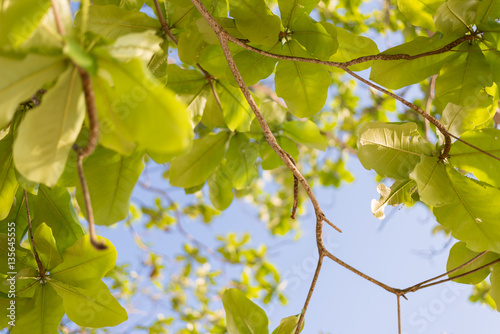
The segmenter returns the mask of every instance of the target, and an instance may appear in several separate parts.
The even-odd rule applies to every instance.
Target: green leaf
[[[244,95],[238,87],[233,86],[221,81],[214,84],[222,107],[222,111],[226,125],[232,131],[247,132],[250,128],[251,122],[255,116],[251,108],[247,102]]]
[[[490,276],[490,278],[491,286],[489,290],[489,294],[493,299],[496,305],[498,311],[500,311],[500,264],[496,264],[493,268],[493,270]]]
[[[44,15],[50,8],[50,0],[45,0],[37,1],[36,3],[31,0],[19,0],[15,1],[2,1],[0,16],[0,50],[6,50],[9,45],[15,48],[19,47],[22,43],[30,37],[42,19]]]
[[[238,31],[240,32],[253,43],[266,46],[274,46],[279,39],[279,35],[281,27],[281,23],[279,17],[273,14],[270,10],[265,0],[229,0],[230,16],[234,18]]]
[[[474,252],[467,248],[465,242],[457,242],[450,250],[446,268],[448,272],[464,264],[480,254],[479,252]],[[500,258],[500,255],[492,252],[488,252],[467,266],[466,266],[448,275],[451,278],[468,272],[487,264]],[[484,280],[491,272],[491,267],[485,267],[483,269],[453,280],[454,282],[468,284],[477,284]]]
[[[72,38],[66,36],[65,43],[63,49],[64,54],[74,62],[74,63],[90,73],[95,74],[97,65],[96,66],[96,61],[94,57],[93,57],[84,50],[77,41]]]
[[[489,95],[482,88],[489,87],[493,84],[492,77],[492,71],[478,45],[471,45],[466,43],[460,46],[458,50],[466,52],[462,55],[444,64],[436,81],[436,98],[435,102],[438,108],[442,110],[450,102],[460,106],[481,105],[483,99],[488,99]]]
[[[254,85],[260,81],[270,76],[274,71],[277,61],[276,59],[261,55],[252,51],[244,50],[234,55],[234,60],[244,81],[247,86]],[[234,77],[231,71],[227,66],[226,75],[229,79]],[[274,47],[266,51],[273,53]]]
[[[496,0],[483,0],[478,2],[478,5],[476,15],[476,22],[475,20],[476,25],[478,25],[483,22],[487,22],[490,19],[495,19],[499,17],[500,17],[500,3]]]
[[[170,171],[170,184],[174,186],[188,188],[200,185],[205,182],[219,164],[224,155],[225,148],[229,133],[225,132],[221,132],[215,135],[209,135],[193,141],[192,149],[187,153],[174,159],[171,164]]]
[[[439,72],[444,63],[456,55],[452,53],[447,52],[443,53],[419,58],[412,60],[389,60],[391,61],[378,60],[373,62],[370,79],[390,89],[398,89],[421,81]],[[440,49],[441,48],[457,39],[456,36],[451,36],[445,37],[441,34],[437,33],[430,37],[424,37],[420,36],[409,42],[389,49],[381,53],[384,55],[407,54],[411,56]]]
[[[453,202],[454,198],[453,191],[449,184],[445,165],[441,159],[434,157],[425,156],[423,155],[420,162],[416,165],[414,170],[410,173],[410,177],[415,180],[418,188],[418,193],[420,197],[420,200],[429,206],[442,206]]]
[[[0,220],[6,219],[13,206],[13,202],[19,185],[16,178],[12,155],[12,147],[13,137],[11,133],[8,133],[0,142]]]
[[[471,105],[466,107],[449,102],[442,113],[442,117],[439,122],[444,126],[447,131],[457,136],[458,136],[467,131],[472,130],[490,121],[493,117],[496,111],[496,103],[492,104],[492,98],[487,98],[480,101],[479,97],[477,102]]]
[[[293,121],[287,122],[283,124],[284,135],[298,143],[303,144],[309,147],[315,148],[321,150],[326,150],[327,146],[327,139],[325,135],[321,134],[316,124],[310,120],[306,120],[304,121]]]
[[[89,7],[88,30],[112,40],[117,39],[118,37],[132,33],[136,33],[143,32],[147,30],[156,30],[161,27],[160,23],[155,19],[142,12],[137,9],[133,10],[128,10],[112,5],[101,6],[97,5],[93,5]],[[81,21],[82,17],[81,12],[78,12],[74,21],[76,27],[81,27]]]
[[[13,224],[15,224],[15,237],[19,243],[24,236],[27,230],[28,225],[27,216],[27,212],[25,206],[23,187],[19,187],[12,202],[10,203],[12,207],[8,215],[4,220],[0,221],[0,233],[7,234],[9,233],[9,227],[11,233],[13,229]]]
[[[308,15],[318,4],[320,0],[292,0],[294,1],[286,0],[279,0],[278,2],[280,13],[284,27],[288,29],[292,20],[295,19],[295,15],[300,14],[304,12]]]
[[[300,314],[292,316],[291,316],[281,319],[279,326],[271,333],[273,334],[294,334],[296,331],[297,326],[300,318]],[[303,321],[301,331],[300,329],[299,334],[303,329],[305,322],[304,323]]]
[[[57,187],[49,188],[41,184],[37,196],[28,194],[28,199],[32,218],[33,228],[37,228],[43,223],[47,224],[51,229],[60,252],[64,251],[68,247],[74,244],[78,239],[84,235],[82,227],[79,222],[72,204],[72,199],[66,188],[62,187]],[[23,202],[21,210],[27,211]]]
[[[433,212],[438,222],[447,228],[451,230],[453,236],[459,240],[464,241],[469,249],[478,252],[488,250],[496,252],[500,252],[500,206],[490,204],[500,202],[500,189],[492,187],[486,184],[478,182],[463,175],[451,168],[447,167],[447,173],[454,199],[452,203],[442,206],[434,208]]]
[[[437,30],[445,34],[454,34],[459,35],[469,31],[469,30],[475,22],[478,0],[447,0],[446,2],[442,3],[434,15],[435,26]]]
[[[124,219],[128,216],[130,198],[134,187],[144,167],[142,159],[143,154],[139,153],[135,153],[130,156],[126,157],[102,147],[97,147],[92,155],[84,161],[83,165],[93,208],[95,223],[99,225],[110,225]],[[77,192],[76,196],[80,207],[84,209],[85,205],[81,185],[77,183]],[[106,169],[106,173],[101,172]]]
[[[330,56],[336,52],[338,45],[336,38],[336,30],[334,25],[326,22],[321,23],[315,22],[307,13],[303,13],[295,16],[289,27],[292,31],[292,38],[299,42],[311,55],[323,60],[328,60]],[[328,30],[325,28],[329,26]]]
[[[143,0],[93,0],[93,4],[96,5],[113,5],[121,7],[128,10],[137,9],[141,9],[145,1]]]
[[[230,177],[224,172],[223,168],[217,168],[215,172],[208,178],[209,193],[209,197],[213,206],[218,210],[222,211],[228,208],[232,201],[234,196],[232,190],[232,183]]]
[[[431,155],[431,148],[429,143],[419,135],[416,123],[407,123],[401,124],[393,123],[373,122],[367,124],[360,129],[358,135],[358,156],[361,162],[366,169],[373,169],[380,175],[397,179],[407,179],[410,173],[420,161],[421,155]]]
[[[0,234],[0,260],[2,261],[0,264],[0,273],[5,274],[9,272],[20,272],[27,268],[35,269],[37,266],[32,253],[29,250],[22,248],[12,236],[7,234]],[[10,265],[8,260],[13,250],[15,251],[15,263]],[[15,225],[12,224],[8,227],[12,227]]]
[[[500,162],[469,146],[461,142],[457,141],[452,146],[449,158],[451,163],[456,167],[473,173],[475,177],[482,181],[500,188]],[[490,128],[467,132],[459,138],[491,154],[500,158],[500,130]]]
[[[56,292],[50,284],[38,284],[34,296],[26,302],[21,303],[15,312],[18,317],[15,325],[10,332],[13,334],[23,334],[27,333],[40,334],[54,334],[58,333],[58,328],[64,314],[64,310],[61,298]]]
[[[443,2],[443,0],[398,0],[397,3],[399,9],[414,26],[418,26],[432,31],[436,31],[434,22],[433,17],[439,7]]]
[[[330,61],[341,62],[345,62],[364,56],[371,55],[375,55],[379,53],[379,50],[376,43],[369,38],[353,34],[345,29],[339,27],[335,27],[338,44],[337,52],[330,57]],[[372,61],[350,66],[349,69],[353,71],[361,71],[367,69],[372,65]],[[343,70],[331,67],[329,67],[328,70],[342,72]]]
[[[108,287],[101,281],[98,282],[91,288],[84,289],[53,279],[50,281],[51,285],[62,298],[65,311],[70,320],[82,327],[92,327],[96,328],[103,327],[115,326],[125,321],[128,317],[126,311],[118,302],[109,291]]]
[[[140,58],[146,65],[150,62],[153,55],[161,50],[160,44],[163,43],[163,39],[157,36],[154,30],[147,30],[139,33],[132,33],[118,37],[112,45],[105,47],[113,58],[126,62],[134,58]]]
[[[315,64],[300,62],[296,62],[285,60],[280,60],[276,69],[275,80],[276,94],[284,99],[291,113],[297,117],[308,117],[313,115],[322,109],[326,101],[328,88],[331,83],[331,78],[329,73],[323,66]],[[286,55],[302,57],[309,57],[309,55],[296,41],[292,40],[284,45],[283,53]]]
[[[177,94],[178,98],[184,102],[187,106],[187,109],[191,115],[193,127],[197,125],[201,120],[203,115],[203,111],[206,105],[209,94],[212,94],[208,81],[203,74],[198,71],[194,70],[183,69],[174,64],[168,64],[167,71],[168,80],[167,87],[173,90]]]
[[[258,306],[250,300],[240,291],[236,289],[227,289],[222,296],[222,300],[226,315],[227,330],[229,334],[252,334],[256,333],[263,334],[268,334],[268,319],[264,311]]]
[[[0,82],[0,129],[5,128],[11,120],[16,110],[19,103],[29,99],[45,84],[55,79],[63,72],[66,67],[66,62],[60,57],[53,57],[31,54],[21,60],[8,58],[0,56],[0,67],[2,70],[2,79]]]
[[[183,63],[194,65],[200,61],[200,58],[208,47],[212,45],[218,45],[219,42],[217,37],[204,18],[200,17],[194,17],[179,36],[178,41],[178,52],[179,58]]]
[[[371,203],[371,210],[374,216],[379,219],[384,219],[385,215],[384,208],[388,205],[396,206],[400,204],[405,204],[412,201],[411,195],[413,190],[415,186],[415,182],[411,179],[404,180],[396,180],[390,188],[388,188],[382,183],[378,184],[377,191],[380,195],[380,199],[378,200],[373,199]]]
[[[56,241],[53,236],[51,228],[46,225],[48,224],[42,223],[37,228],[33,234],[34,243],[35,243],[37,251],[44,268],[49,270],[55,267],[62,262],[62,259],[57,248]]]
[[[128,155],[133,152],[135,145],[157,154],[168,154],[173,156],[184,152],[190,145],[192,134],[192,130],[185,105],[176,99],[173,92],[163,87],[140,60],[134,59],[125,64],[109,58],[104,51],[97,60],[100,68],[99,74],[94,80],[97,108],[101,126],[100,139],[103,146],[114,150],[124,155]]]
[[[50,187],[55,185],[65,167],[68,154],[80,131],[85,114],[85,108],[80,78],[76,68],[72,66],[65,71],[59,78],[55,86],[45,94],[42,105],[28,112],[19,126],[17,136],[14,142],[13,151],[14,162],[17,170],[28,180],[43,183]]]
[[[90,237],[86,234],[62,253],[63,262],[54,268],[50,268],[50,277],[52,279],[83,288],[91,288],[97,285],[108,271],[109,271],[115,266],[117,254],[116,249],[110,241],[103,237],[98,237],[98,240],[106,245],[108,249],[98,250],[90,243]]]
[[[226,155],[226,165],[224,169],[231,180],[234,188],[239,190],[248,187],[257,175],[257,170],[255,166],[255,163],[258,156],[258,144],[250,141],[245,134],[236,133],[231,139]]]

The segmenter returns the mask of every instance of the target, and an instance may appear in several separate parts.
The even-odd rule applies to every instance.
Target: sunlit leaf
[[[143,154],[139,153],[135,153],[127,157],[99,146],[95,151],[83,164],[93,209],[95,223],[99,225],[110,225],[126,218],[128,214],[130,198],[135,185],[144,167],[142,159]],[[81,208],[85,207],[81,185],[77,184],[77,199]],[[107,173],[102,173],[104,168]]]
[[[358,149],[358,156],[361,162],[366,169],[374,169],[377,173],[381,175],[398,179],[407,179],[410,173],[420,161],[421,155],[431,155],[431,146],[418,134],[416,123],[406,123],[402,124],[392,123],[372,122],[364,126],[359,130]]]
[[[226,143],[229,136],[228,132],[221,132],[215,135],[209,135],[203,138],[194,140],[192,148],[188,153],[178,157],[172,161],[170,169],[170,184],[174,186],[187,188],[197,186],[205,182],[219,164],[224,155]]]
[[[450,153],[450,162],[455,166],[463,170],[471,172],[480,180],[500,188],[500,161],[496,160],[473,148],[457,140],[452,146]],[[476,131],[471,131],[463,134],[460,138],[468,143],[473,145],[495,156],[500,158],[500,130],[496,129],[484,129]]]
[[[227,329],[229,334],[252,334],[256,333],[263,334],[268,334],[268,319],[264,311],[258,306],[250,300],[240,291],[236,289],[227,289],[223,294],[222,299],[226,315]]]
[[[445,227],[451,230],[453,236],[459,240],[464,241],[469,249],[478,252],[488,250],[496,252],[500,252],[500,206],[490,204],[500,202],[500,189],[481,183],[462,175],[450,167],[447,167],[448,180],[451,184],[452,194],[454,199],[452,203],[442,206],[434,208],[433,211],[437,221]]]
[[[466,247],[465,242],[457,242],[450,250],[446,268],[448,272],[460,266],[478,256],[480,253],[472,251]],[[500,258],[499,254],[491,252],[487,252],[475,261],[448,275],[451,278],[467,273]],[[454,282],[468,284],[477,284],[484,280],[491,272],[491,267],[486,267],[480,270],[458,278],[453,280]]]
[[[18,133],[13,145],[13,157],[16,168],[27,180],[43,183],[50,187],[55,185],[65,167],[68,154],[80,131],[85,113],[85,107],[81,85],[81,81],[76,68],[70,66],[59,78],[55,86],[50,89],[45,95],[42,103],[39,107],[29,111],[19,126]]]

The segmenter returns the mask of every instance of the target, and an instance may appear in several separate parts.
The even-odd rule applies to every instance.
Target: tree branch
[[[91,244],[97,249],[103,250],[108,247],[103,243],[98,241],[95,233],[95,229],[93,211],[91,204],[90,196],[83,169],[83,158],[84,158],[92,154],[97,144],[99,127],[94,92],[90,74],[74,62],[72,62],[76,69],[77,69],[81,79],[83,92],[84,92],[85,98],[86,109],[89,121],[89,136],[87,144],[85,147],[80,147],[74,143],[73,148],[77,153],[77,164],[78,174],[84,198],[86,208],[87,218],[89,225],[89,232]],[[65,30],[56,7],[55,0],[51,0],[51,3],[57,28],[61,36],[65,36]]]

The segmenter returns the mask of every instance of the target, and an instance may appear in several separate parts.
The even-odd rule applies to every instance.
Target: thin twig
[[[298,207],[298,180],[296,176],[294,174],[293,176],[294,180],[293,193],[294,198],[291,217],[293,219],[295,219],[296,212]],[[292,156],[289,153],[285,152],[294,165],[296,166],[296,163]]]
[[[33,235],[31,218],[29,206],[28,201],[27,192],[28,191],[24,190],[24,196],[27,213],[28,226],[30,239],[33,252],[37,265],[40,276],[43,279],[45,276],[45,271],[42,263],[38,253],[36,249],[35,243]]]
[[[427,97],[425,112],[430,115],[432,103],[435,97],[435,85],[437,77],[437,75],[435,75],[431,77],[431,78],[429,86],[428,99]],[[430,124],[429,120],[425,117],[425,135],[427,140],[429,141],[429,136]]]
[[[401,295],[399,294],[395,297],[397,297],[397,308],[398,326],[398,334],[401,334],[401,310],[400,299]]]
[[[401,291],[397,289],[389,286],[365,274],[353,267],[339,259],[329,252],[330,251],[325,250],[324,254],[335,262],[339,264],[349,270],[361,277],[384,289],[389,292],[396,294],[397,294]]]
[[[73,64],[77,69],[81,79],[82,87],[85,97],[86,109],[89,120],[89,136],[87,144],[84,148],[74,144],[73,148],[77,153],[77,162],[78,174],[84,198],[89,226],[90,241],[95,248],[102,250],[108,247],[103,243],[98,241],[95,232],[93,210],[91,204],[90,196],[83,169],[83,158],[84,158],[92,154],[97,144],[98,138],[98,120],[94,92],[90,74],[75,63],[73,61]],[[56,7],[55,0],[51,0],[54,17],[58,31],[61,36],[65,36],[65,31],[57,9]]]
[[[77,166],[79,179],[82,189],[87,217],[89,225],[89,234],[91,243],[96,249],[101,250],[107,249],[106,245],[98,240],[95,231],[95,225],[93,212],[90,195],[84,173],[83,166],[83,155],[78,155],[77,160]]]
[[[158,18],[162,26],[162,28],[166,34],[170,37],[175,44],[178,44],[178,42],[177,38],[173,35],[166,22],[163,16],[158,0],[153,0]]]
[[[51,5],[53,10],[54,18],[58,31],[61,36],[65,36],[66,35],[64,26],[63,25],[57,9],[56,6],[57,5],[55,0],[51,0]]]
[[[304,303],[304,305],[299,318],[296,329],[296,333],[299,333],[303,323],[307,309],[313,293],[322,267],[323,259],[324,255],[320,254],[314,275],[310,286],[308,294]]]
[[[462,277],[466,276],[477,271],[481,270],[494,264],[500,262],[500,258],[474,269],[464,273],[438,281],[426,284],[411,287],[402,291],[407,292],[413,292],[429,287],[447,282]],[[443,276],[445,275],[441,275],[441,277]]]

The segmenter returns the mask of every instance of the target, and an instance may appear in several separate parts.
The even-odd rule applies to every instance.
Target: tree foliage
[[[8,307],[15,295],[17,320],[10,333],[57,333],[65,314],[73,326],[97,328],[116,326],[128,318],[121,304],[137,290],[126,267],[115,266],[116,252],[109,240],[95,235],[93,226],[144,221],[145,228],[167,230],[177,225],[182,232],[181,216],[200,217],[206,224],[240,197],[253,202],[272,235],[298,234],[298,224],[288,216],[303,212],[307,196],[314,205],[320,258],[310,291],[311,295],[324,257],[340,263],[325,247],[321,238],[324,221],[336,228],[321,211],[311,185],[337,187],[354,179],[344,165],[349,153],[355,154],[366,169],[374,169],[383,181],[377,188],[381,198],[372,202],[372,213],[383,220],[386,205],[410,205],[419,201],[428,206],[443,230],[458,240],[451,250],[446,274],[456,282],[475,285],[479,292],[471,297],[496,308],[500,303],[500,195],[500,132],[497,127],[500,78],[500,2],[496,0],[410,0],[386,1],[382,9],[364,1],[290,0],[99,0],[68,3],[62,0],[18,1],[0,2],[0,248],[2,327],[9,327]],[[190,325],[178,333],[207,331],[213,333],[269,333],[267,314],[248,298],[287,300],[279,288],[281,276],[267,257],[267,248],[249,246],[250,234],[219,236],[220,247],[214,251],[183,233],[189,237],[176,261],[181,269],[164,289],[178,318],[163,318],[135,329],[164,334],[173,321],[183,321]],[[167,192],[139,182],[143,168],[156,164],[162,166],[163,177],[192,196],[193,203],[179,204]],[[221,272],[209,269],[207,255],[244,270],[229,290],[217,279]],[[305,309],[283,320],[272,333],[299,333],[304,325]],[[159,193],[155,203],[130,204],[135,185]],[[380,52],[376,42],[364,34],[383,36],[393,31],[403,43]],[[137,243],[149,254],[150,278],[154,282],[164,268],[158,256],[138,238]],[[402,290],[375,283],[399,297],[431,285],[427,281]],[[410,101],[398,89],[417,84],[424,98]],[[225,318],[213,308],[209,295],[219,296],[224,304]],[[200,309],[192,310],[183,291],[191,288]],[[263,181],[268,174],[281,189],[270,191]],[[14,292],[9,290],[11,275],[17,280]],[[407,109],[395,114],[397,100]],[[189,286],[192,279],[202,280],[197,286]],[[89,221],[88,235],[82,221]],[[208,184],[208,197],[201,192]]]

